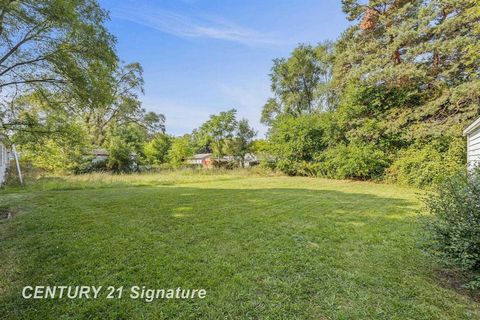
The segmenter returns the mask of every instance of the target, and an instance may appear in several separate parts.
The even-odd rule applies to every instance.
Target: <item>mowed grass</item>
[[[86,177],[45,180],[27,191],[3,191],[0,195],[0,206],[19,209],[13,219],[0,222],[0,319],[480,319],[480,303],[444,285],[438,275],[438,268],[419,248],[422,230],[418,218],[419,201],[415,190],[379,184],[306,178],[274,177],[259,177],[244,175],[195,175],[190,178],[175,173],[145,177],[102,178]],[[27,285],[69,285],[122,286],[127,289],[134,285],[156,288],[203,288],[208,291],[206,299],[145,301],[129,299],[125,293],[123,299],[107,300],[104,295],[96,300],[23,300],[20,289]]]

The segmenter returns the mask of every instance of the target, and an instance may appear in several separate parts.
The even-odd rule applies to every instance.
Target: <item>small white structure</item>
[[[245,167],[251,167],[256,165],[260,163],[260,159],[254,154],[252,153],[248,153],[245,155],[244,162]]]
[[[3,145],[0,141],[0,185],[2,185],[6,177],[6,173],[9,163],[9,154],[5,145]]]
[[[479,118],[466,128],[463,133],[467,138],[467,161],[468,169],[471,170],[476,167],[480,165],[480,118]]]
[[[109,155],[108,151],[104,149],[93,149],[91,155],[93,156],[92,163],[96,163],[103,162],[107,160]]]

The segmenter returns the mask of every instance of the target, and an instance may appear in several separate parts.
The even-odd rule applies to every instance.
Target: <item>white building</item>
[[[467,162],[469,170],[473,169],[475,167],[480,165],[480,117],[464,130],[464,134],[467,138]]]
[[[6,176],[6,172],[9,164],[9,154],[5,145],[3,145],[0,141],[0,185],[3,184],[4,181]]]
[[[96,163],[103,162],[107,160],[108,160],[109,153],[107,150],[103,149],[93,149],[91,155],[93,156],[92,161],[92,163]]]

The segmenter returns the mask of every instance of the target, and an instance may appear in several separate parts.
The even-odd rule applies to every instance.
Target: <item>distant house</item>
[[[260,160],[258,156],[252,153],[249,153],[245,155],[244,160],[244,165],[245,167],[249,167],[257,165],[260,163]]]
[[[476,167],[480,165],[480,117],[464,130],[464,134],[467,138],[467,162],[469,170],[471,170]]]
[[[91,155],[93,156],[92,161],[92,163],[96,163],[103,162],[107,160],[109,155],[108,151],[104,149],[94,149],[93,151],[92,149]]]
[[[235,162],[239,160],[233,156],[224,156],[219,159],[215,158],[211,153],[206,153],[204,154],[196,154],[191,157],[187,159],[187,163],[192,165],[196,165],[206,167],[210,167],[214,161],[224,163]],[[259,160],[255,154],[249,153],[245,155],[244,162],[244,166],[247,167],[253,166],[258,164]]]
[[[197,165],[205,167],[209,167],[211,165],[212,161],[212,154],[210,153],[206,153],[204,154],[196,154],[191,157],[187,159],[187,163],[193,165]]]
[[[7,169],[9,165],[9,154],[5,145],[0,141],[0,186],[5,181]]]
[[[103,166],[103,162],[104,164],[108,159],[110,154],[109,154],[108,150],[104,149],[93,149],[90,154],[92,158],[91,163],[94,164],[99,164]],[[134,151],[130,153],[131,163],[131,169],[133,170],[137,168],[137,155]]]

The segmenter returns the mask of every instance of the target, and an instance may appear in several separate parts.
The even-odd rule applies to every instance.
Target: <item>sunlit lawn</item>
[[[0,206],[19,210],[11,220],[0,222],[0,319],[7,319],[237,319],[480,319],[480,305],[469,297],[441,284],[436,267],[417,244],[422,232],[416,215],[419,205],[415,191],[386,185],[305,178],[243,176],[239,175],[197,175],[191,178],[179,174],[137,178],[78,178],[45,180],[27,191],[1,191]],[[108,300],[103,297],[96,300],[23,300],[20,291],[26,285],[45,285],[146,286],[150,288],[203,288],[208,291],[206,299],[141,301],[129,299]]]

